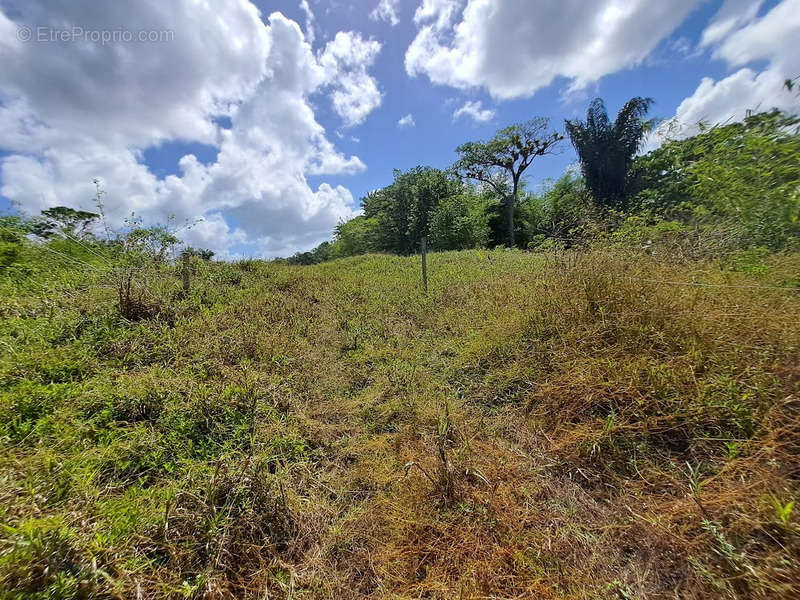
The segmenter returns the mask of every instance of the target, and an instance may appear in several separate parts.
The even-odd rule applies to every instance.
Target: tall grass
[[[716,261],[672,261],[648,254],[598,248],[578,253],[535,254],[501,250],[430,254],[429,295],[421,294],[417,260],[390,256],[363,256],[302,268],[258,261],[197,264],[190,291],[184,294],[179,273],[163,268],[148,287],[148,312],[136,320],[121,318],[115,288],[76,266],[63,265],[56,280],[42,274],[38,285],[2,283],[8,295],[0,323],[0,494],[0,598],[791,598],[800,591],[798,514],[792,509],[798,496],[800,311],[800,256],[793,254],[738,256]]]

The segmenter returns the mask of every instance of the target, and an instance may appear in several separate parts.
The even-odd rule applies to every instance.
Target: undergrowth
[[[4,299],[0,324],[0,520],[0,598],[582,598],[792,598],[800,594],[800,523],[794,504],[800,494],[800,326],[800,255],[753,252],[714,261],[668,261],[659,256],[598,248],[580,252],[467,251],[429,255],[430,292],[421,294],[417,259],[367,255],[303,268],[257,261],[197,264],[189,293],[182,293],[180,275],[167,267],[152,275],[135,311],[120,314],[120,291],[99,273],[69,268],[0,283]]]

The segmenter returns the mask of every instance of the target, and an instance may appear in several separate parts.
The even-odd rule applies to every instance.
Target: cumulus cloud
[[[463,8],[464,0],[423,0],[419,7],[415,12],[414,19],[415,23],[419,24],[433,20],[435,24],[436,29],[441,30],[445,29],[451,26],[458,12]]]
[[[216,258],[227,260],[234,260],[244,258],[244,253],[232,251],[233,247],[245,248],[251,244],[247,234],[242,228],[232,228],[220,212],[206,214],[204,219],[198,222],[191,222],[189,226],[178,233],[181,238],[188,246],[203,248],[208,248],[214,244],[208,243],[212,240],[224,240],[226,245],[216,248]]]
[[[571,90],[581,89],[606,75],[641,63],[659,43],[677,27],[700,0],[675,0],[671,2],[652,2],[648,0],[600,0],[590,3],[580,0],[564,0],[532,3],[528,0],[424,0],[413,17],[419,31],[405,54],[405,67],[410,76],[425,75],[434,83],[463,89],[481,87],[489,91],[494,98],[505,99],[528,96],[560,77],[569,78]]]
[[[742,119],[748,110],[767,110],[773,108],[797,111],[797,98],[783,88],[784,81],[800,74],[800,55],[797,51],[797,41],[800,37],[800,0],[785,0],[756,20],[753,9],[729,0],[702,34],[702,41],[716,40],[712,53],[713,57],[723,60],[736,71],[721,79],[703,78],[693,94],[681,102],[676,111],[675,120],[685,126],[683,135],[690,135],[694,130],[692,126],[701,121],[715,123]],[[759,70],[756,66],[765,62],[766,66]]]
[[[409,113],[400,119],[397,124],[399,128],[415,127],[416,123],[413,115]]]
[[[345,126],[351,127],[362,123],[370,113],[381,104],[382,95],[378,88],[376,80],[368,74],[368,68],[372,66],[381,48],[381,44],[374,40],[365,40],[360,34],[352,32],[338,32],[332,41],[328,42],[320,57],[320,62],[333,88],[331,96],[334,109],[344,122]]]
[[[397,15],[397,7],[399,3],[399,0],[380,0],[379,4],[376,6],[370,14],[370,19],[377,21],[385,21],[394,26],[399,25],[399,19]]]
[[[349,123],[361,122],[378,101],[364,77],[380,46],[351,33],[338,36],[316,57],[298,24],[275,12],[264,23],[257,9],[247,0],[210,0],[199,5],[189,0],[144,0],[105,7],[45,0],[9,0],[0,10],[0,59],[5,74],[0,82],[0,148],[8,154],[0,160],[0,192],[32,213],[56,204],[92,209],[93,178],[100,177],[107,192],[106,207],[112,222],[118,224],[133,211],[149,222],[162,222],[171,214],[180,222],[201,216],[205,219],[184,234],[189,244],[212,248],[223,255],[231,246],[254,255],[286,254],[307,248],[328,237],[337,222],[355,215],[352,196],[347,188],[321,183],[313,190],[306,177],[357,173],[366,167],[357,156],[346,156],[336,149],[316,119],[310,98],[329,93],[335,110]],[[69,28],[75,25],[94,30],[167,30],[175,33],[171,40],[162,43],[20,42],[14,33],[19,26]],[[218,152],[215,161],[205,164],[190,154],[179,160],[178,173],[161,178],[153,174],[143,160],[145,149],[172,141],[212,145]],[[366,89],[362,100],[350,97]]]
[[[57,42],[33,40],[0,47],[3,68],[2,89],[4,106],[9,101],[24,101],[31,112],[58,135],[58,131],[78,131],[107,142],[145,146],[165,139],[176,138],[213,143],[217,132],[207,115],[227,112],[226,106],[244,100],[266,74],[269,37],[256,9],[248,2],[219,2],[212,19],[210,7],[200,11],[187,1],[171,2],[167,5],[151,0],[124,7],[88,8],[84,3],[49,0],[14,1],[10,2],[15,21],[11,27],[26,26],[34,33],[69,30],[75,25],[91,31],[114,31],[122,26],[131,31],[173,31],[172,42],[100,44],[81,39]]]
[[[495,116],[495,111],[490,109],[483,109],[481,101],[467,101],[464,105],[457,109],[453,114],[453,121],[457,120],[462,116],[470,118],[476,122],[485,122],[490,120]]]

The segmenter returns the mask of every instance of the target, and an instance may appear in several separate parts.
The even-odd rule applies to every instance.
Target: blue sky
[[[215,249],[222,256],[275,256],[305,250],[328,238],[335,223],[357,214],[359,197],[392,181],[392,170],[422,165],[449,167],[461,142],[490,137],[498,128],[536,116],[547,116],[559,130],[565,118],[581,118],[591,98],[603,97],[611,114],[633,95],[654,97],[653,116],[680,121],[689,133],[694,122],[743,118],[746,109],[778,107],[796,111],[798,101],[779,87],[783,79],[800,74],[795,40],[800,39],[800,1],[680,0],[664,4],[638,0],[541,0],[282,0],[278,1],[212,0],[201,7],[188,0],[174,0],[165,11],[157,0],[120,4],[99,11],[92,1],[0,0],[0,208],[14,202],[29,214],[59,203],[91,209],[92,178],[102,179],[114,223],[134,212],[150,222],[204,219],[185,234],[188,243]],[[542,159],[527,171],[530,186],[560,175],[576,157],[567,142],[559,155]],[[99,44],[90,32],[119,31],[167,31],[171,36],[155,43],[118,40]],[[65,27],[79,27],[82,35],[55,43],[35,38],[41,32]],[[409,114],[414,126],[397,125]]]
[[[373,71],[384,93],[384,102],[362,126],[351,132],[359,141],[354,143],[348,135],[337,144],[361,156],[368,162],[368,170],[362,174],[335,180],[352,189],[354,197],[360,198],[371,190],[391,183],[393,169],[403,170],[422,164],[446,169],[456,158],[455,148],[465,141],[490,138],[498,128],[536,116],[547,116],[555,127],[563,130],[563,119],[583,118],[589,101],[598,96],[604,99],[610,113],[615,113],[632,96],[648,96],[656,100],[651,115],[665,119],[672,117],[681,101],[692,94],[703,77],[722,78],[729,71],[724,61],[712,57],[708,51],[691,56],[677,48],[679,40],[685,40],[695,49],[703,31],[723,3],[709,1],[698,5],[684,22],[641,64],[607,76],[582,92],[565,96],[563,90],[569,85],[565,77],[527,98],[498,102],[494,102],[486,91],[461,91],[445,86],[433,85],[423,77],[408,77],[404,65],[405,51],[417,33],[412,20],[416,6],[414,2],[398,2],[399,25],[394,27],[387,23],[370,20],[368,12],[353,4],[331,12],[330,22],[321,22],[322,37],[349,26],[386,42]],[[533,166],[527,176],[529,184],[535,185],[543,180],[560,176],[577,157],[569,143],[563,143],[561,155],[546,158]],[[454,121],[452,115],[457,107],[470,100],[479,100],[497,113],[490,121],[479,123],[464,118]],[[285,14],[303,23],[303,15],[296,3],[297,2],[258,3],[266,13],[275,4]],[[321,107],[318,118],[332,131],[338,126],[335,116]],[[397,121],[409,113],[414,116],[416,127],[398,130]],[[776,1],[762,5],[758,14],[764,14]]]

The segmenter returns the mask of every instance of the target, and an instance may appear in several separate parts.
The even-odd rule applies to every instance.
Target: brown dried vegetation
[[[85,285],[63,297],[52,311],[34,310],[34,295],[3,316],[0,373],[2,521],[0,536],[0,598],[404,598],[793,598],[800,594],[800,513],[791,509],[800,492],[800,296],[795,290],[800,273],[798,254],[768,256],[758,272],[733,271],[725,260],[673,262],[667,258],[598,249],[568,255],[470,251],[430,255],[430,293],[422,296],[415,259],[370,255],[305,268],[263,263],[201,265],[188,295],[174,294],[179,278],[158,288],[174,319],[118,320],[113,290]]]

